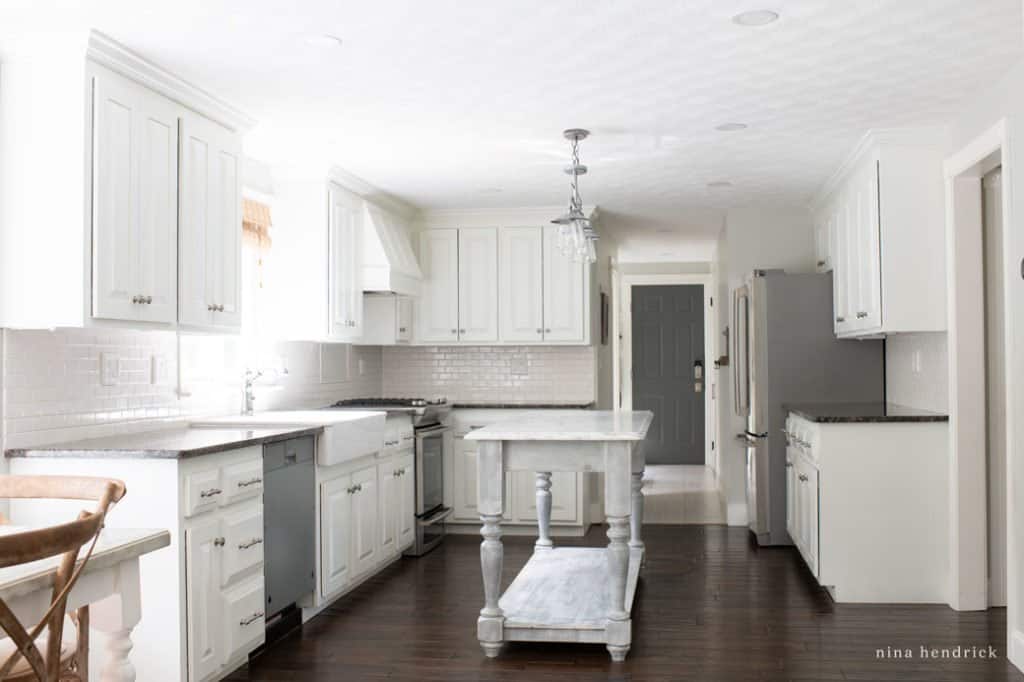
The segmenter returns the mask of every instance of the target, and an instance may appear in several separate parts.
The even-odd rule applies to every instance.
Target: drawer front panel
[[[223,524],[224,551],[222,567],[222,585],[228,586],[249,570],[263,563],[264,555],[264,533],[263,516],[258,505],[254,503],[234,512],[225,513]]]
[[[265,638],[264,595],[262,577],[246,582],[231,590],[225,592],[224,599],[225,629],[225,654],[224,663],[228,663],[251,651],[263,643]]]
[[[217,467],[208,470],[200,471],[189,474],[185,477],[184,491],[185,495],[184,506],[184,515],[188,517],[216,508],[225,495],[220,478],[220,471]]]
[[[228,465],[223,468],[222,479],[224,492],[221,497],[223,506],[262,494],[263,488],[263,463],[261,457]]]

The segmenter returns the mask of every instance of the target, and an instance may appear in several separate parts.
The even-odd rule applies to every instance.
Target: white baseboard
[[[1020,630],[1015,630],[1008,637],[1009,650],[1007,653],[1007,657],[1011,664],[1024,672],[1024,633]]]
[[[728,526],[740,526],[744,527],[748,525],[748,517],[747,506],[745,502],[727,503],[726,513]]]

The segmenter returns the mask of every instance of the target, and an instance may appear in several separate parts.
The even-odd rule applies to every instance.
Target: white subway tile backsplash
[[[324,406],[338,399],[381,394],[381,349],[355,346],[348,353],[355,362],[362,361],[364,374],[353,373],[350,382],[321,383],[320,344],[291,342],[277,344],[254,351],[241,338],[204,335],[180,335],[171,331],[63,329],[52,331],[4,331],[3,352],[4,366],[2,407],[6,447],[151,429],[163,422],[237,411],[241,404],[241,379],[247,359],[263,368],[269,356],[289,370],[287,376],[274,373],[257,383],[257,409]],[[100,353],[116,354],[119,362],[118,382],[111,386],[100,385]],[[154,384],[150,366],[155,355],[165,362],[166,379]]]
[[[593,347],[546,346],[435,347],[384,347],[383,352],[383,390],[386,395],[431,397],[442,396],[453,402],[554,403],[577,403],[594,401],[596,396],[595,357]]]

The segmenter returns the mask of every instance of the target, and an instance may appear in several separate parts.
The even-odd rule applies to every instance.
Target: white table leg
[[[504,493],[504,472],[501,442],[481,442],[478,457],[478,503],[482,524],[481,534],[483,538],[480,551],[482,575],[484,584],[485,602],[478,619],[478,639],[486,656],[492,658],[497,656],[502,646],[504,617],[498,603],[500,595],[503,552],[500,527],[503,513]]]
[[[550,491],[551,485],[551,472],[536,472],[536,501],[538,528],[538,539],[535,544],[535,549],[550,549],[554,546],[550,536],[550,527],[552,496]]]
[[[107,634],[106,657],[98,678],[102,682],[134,682],[136,678],[136,671],[129,658],[132,647],[131,632],[141,619],[141,602],[138,558],[119,563],[115,571],[115,593],[109,597],[92,605],[90,609],[90,619],[92,628]]]
[[[630,447],[624,444],[608,443],[606,447],[605,462],[605,503],[609,543],[607,550],[609,578],[609,614],[606,628],[607,648],[614,662],[624,661],[631,644],[631,617],[625,606],[630,550],[627,541],[630,536],[630,518],[632,507],[631,463],[627,452],[625,457],[619,448]]]
[[[643,521],[644,501],[644,497],[642,491],[643,482],[642,478],[643,474],[634,472],[632,475],[631,488],[631,494],[632,512],[630,522],[630,528],[631,532],[630,536],[629,545],[630,549],[644,549],[644,544],[641,537],[641,533]]]

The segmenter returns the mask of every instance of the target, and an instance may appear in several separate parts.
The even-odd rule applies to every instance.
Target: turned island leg
[[[632,476],[631,485],[631,500],[632,512],[630,522],[630,532],[629,548],[643,550],[644,546],[641,535],[643,522],[644,498],[642,491],[643,484],[642,473],[633,472]]]
[[[550,549],[554,546],[550,536],[550,525],[552,498],[550,490],[551,486],[551,472],[536,472],[536,500],[538,531],[538,539],[535,544],[535,549]]]
[[[502,458],[502,445],[500,441],[482,441],[479,448],[478,463],[478,504],[482,525],[481,534],[483,538],[480,551],[481,565],[484,587],[485,602],[478,619],[478,638],[486,656],[492,658],[497,656],[502,646],[504,616],[499,604],[503,556],[500,527],[503,513],[504,495],[504,470]]]
[[[626,608],[627,579],[629,569],[630,549],[627,541],[630,537],[630,519],[632,508],[632,479],[628,444],[608,443],[605,447],[605,501],[609,543],[606,551],[609,576],[609,613],[606,628],[607,648],[614,662],[623,662],[631,646],[631,617]]]

